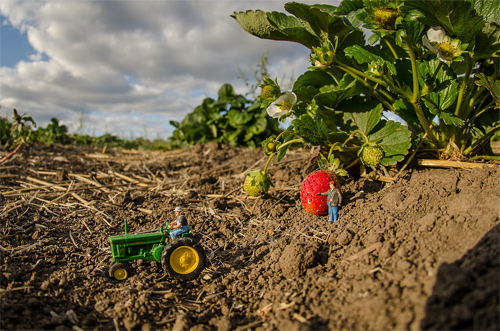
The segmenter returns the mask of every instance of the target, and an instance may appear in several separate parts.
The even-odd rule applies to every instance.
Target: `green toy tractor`
[[[133,234],[129,234],[127,230],[127,224],[125,219],[125,234],[112,236],[109,237],[113,261],[110,267],[109,272],[110,277],[120,280],[125,280],[130,274],[130,267],[128,261],[139,260],[156,261],[160,263],[165,271],[173,278],[179,280],[192,280],[198,277],[206,265],[206,255],[202,247],[199,243],[192,239],[191,228],[187,232],[180,235],[176,240],[172,241],[169,235],[170,231],[168,224],[160,229]]]

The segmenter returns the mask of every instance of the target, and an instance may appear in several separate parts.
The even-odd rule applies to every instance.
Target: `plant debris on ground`
[[[263,166],[267,159],[260,150],[236,148],[213,143],[172,152],[100,151],[82,148],[37,146],[20,151],[0,167],[0,329],[149,330],[326,330],[349,329],[499,329],[499,165],[470,169],[406,169],[393,184],[363,178],[353,180],[343,187],[344,200],[337,223],[327,224],[327,217],[308,214],[300,203],[300,186],[315,150],[291,149],[279,163],[271,164],[268,169],[274,185],[265,196],[254,198],[242,191],[246,172]],[[109,235],[123,234],[125,218],[130,233],[156,229],[174,218],[173,210],[177,205],[183,208],[197,239],[205,249],[209,263],[198,280],[183,283],[169,278],[158,263],[135,261],[132,265],[132,276],[121,283],[108,277],[110,261]]]

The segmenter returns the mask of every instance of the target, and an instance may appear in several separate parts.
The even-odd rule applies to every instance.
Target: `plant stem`
[[[466,55],[465,59],[467,66],[466,72],[461,85],[459,92],[456,109],[455,110],[455,115],[460,117],[461,109],[465,92],[472,69],[472,61],[470,61],[470,57]]]
[[[420,102],[418,101],[419,102],[412,103],[415,110],[418,118],[424,131],[429,137],[432,143],[438,145],[439,143],[438,139],[437,139],[431,129],[431,127],[425,115],[421,106]]]
[[[478,155],[480,156],[477,156],[473,157],[469,160],[474,160],[483,159],[489,161],[500,161],[500,157],[498,156]]]
[[[264,175],[265,174],[267,173],[267,169],[273,156],[277,154],[276,153],[272,153],[269,157],[267,162],[263,170]]]
[[[331,155],[332,155],[335,148],[337,148],[336,150],[340,152],[356,152],[360,149],[359,148],[358,146],[354,147],[345,147],[338,142],[337,142],[333,144],[332,145],[329,151],[327,159],[329,160]]]
[[[337,85],[340,83],[336,76],[329,70],[325,70],[326,73],[334,80]]]
[[[363,139],[365,143],[369,143],[370,142],[367,136],[364,132],[359,129],[357,129],[346,139],[342,145],[342,147],[344,147],[348,141],[349,141],[354,138],[354,137],[356,133],[360,133],[363,138]],[[334,144],[332,147],[332,149],[334,145],[335,146]]]
[[[291,144],[298,142],[302,142],[302,139],[298,138],[298,139],[291,140],[281,145],[276,149],[279,150],[284,147]]]
[[[373,82],[387,88],[391,91],[404,97],[409,100],[411,100],[411,94],[407,92],[393,84],[389,84],[385,81],[381,79],[367,75],[363,72],[339,62],[337,64],[339,68],[343,70],[350,75],[355,78],[362,82],[367,86],[368,85],[365,81],[365,79]]]
[[[386,109],[394,113],[396,113],[394,108],[393,105],[396,101],[388,92],[383,90],[381,91],[373,90],[373,95],[383,104]]]
[[[368,79],[374,82],[378,85],[387,86],[391,86],[392,89],[392,85],[385,80],[375,78],[367,75],[362,72],[350,67],[340,63],[338,63],[339,67],[345,72],[351,76],[359,81],[368,88],[372,90],[373,95],[389,110],[394,112],[392,105],[396,100],[386,91],[381,89],[378,90],[374,87],[367,83],[365,79]]]
[[[332,155],[334,147],[338,145],[338,142],[337,142],[333,144],[332,145],[329,151],[327,158],[327,160],[330,160],[330,156]]]
[[[485,112],[489,110],[494,108],[495,106],[493,102],[491,102],[488,106],[484,107],[482,107],[480,111],[472,116],[471,115],[471,120],[474,120]]]
[[[474,95],[470,98],[468,106],[467,111],[463,116],[462,118],[467,118],[471,117],[471,112],[475,109],[483,109],[482,105],[481,105],[490,94],[486,87],[482,86],[474,93]],[[500,73],[497,73],[491,76],[495,81],[500,75]],[[477,114],[473,114],[472,117],[476,117],[480,115]]]
[[[394,178],[396,179],[399,178],[399,177],[410,163],[418,151],[421,147],[427,135],[426,132],[420,140],[417,146],[402,168],[399,171]]]
[[[466,149],[465,150],[463,154],[465,155],[469,155],[474,149],[486,141],[486,140],[491,138],[495,133],[496,132],[500,130],[500,126],[496,126],[498,127],[493,128],[487,133],[482,137],[477,140],[470,146]]]
[[[418,118],[425,132],[429,138],[433,143],[438,144],[438,140],[435,136],[430,127],[429,121],[427,119],[424,113],[420,102],[421,96],[419,86],[417,71],[417,65],[416,56],[413,49],[413,46],[408,36],[406,34],[405,39],[407,45],[409,54],[412,68],[413,86],[413,94],[410,100],[416,112]]]
[[[280,133],[275,140],[277,141],[278,140],[285,134],[292,134],[296,135],[297,134],[293,131],[284,131]]]
[[[393,55],[396,60],[399,59],[399,58],[390,42],[386,39],[384,38],[380,38],[383,40],[384,40],[387,45],[391,51]]]
[[[411,100],[412,103],[415,103],[420,100],[420,94],[418,78],[417,72],[417,67],[416,56],[413,49],[413,45],[410,40],[408,36],[406,34],[405,39],[408,49],[408,51],[410,58],[412,68],[413,88],[413,94]]]
[[[6,155],[4,157],[0,159],[0,164],[4,163],[5,162],[14,155],[15,155],[23,144],[23,142],[21,142],[15,149]]]

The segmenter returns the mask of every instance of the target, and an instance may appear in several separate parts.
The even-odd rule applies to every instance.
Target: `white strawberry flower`
[[[448,37],[442,27],[432,27],[423,38],[423,42],[426,47],[432,52],[437,54],[439,59],[444,62],[452,61],[455,58],[460,56],[464,51],[460,49],[461,43],[460,39],[456,39],[452,40],[449,36]]]
[[[268,115],[274,118],[278,118],[285,115],[289,114],[292,110],[293,106],[297,101],[297,97],[295,93],[291,92],[285,92],[268,107],[267,110]]]

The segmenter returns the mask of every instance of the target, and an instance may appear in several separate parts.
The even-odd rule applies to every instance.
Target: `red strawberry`
[[[319,215],[328,215],[327,196],[317,196],[317,193],[322,193],[327,191],[330,189],[329,184],[332,180],[337,188],[341,189],[340,183],[334,171],[328,170],[316,170],[307,176],[301,186],[301,201],[306,211],[312,214]]]

